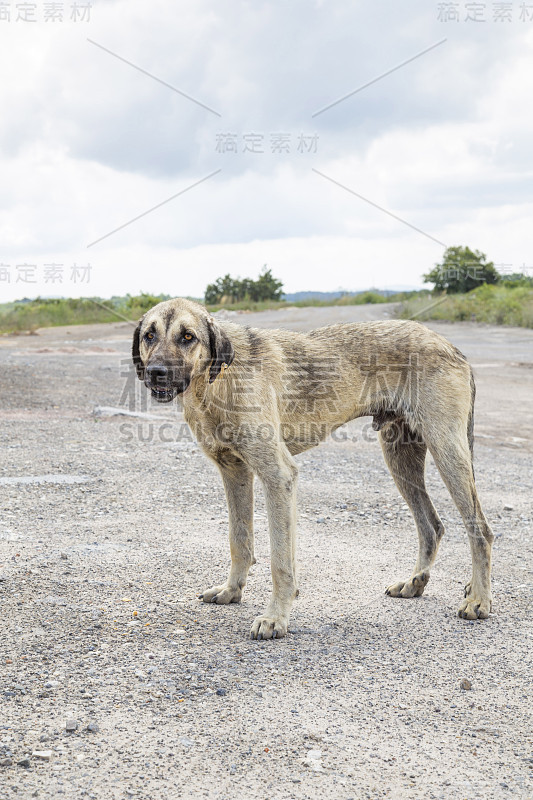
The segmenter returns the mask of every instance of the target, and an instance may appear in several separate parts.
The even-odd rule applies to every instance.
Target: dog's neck
[[[232,377],[232,368],[224,365],[216,379],[210,384],[208,376],[205,372],[193,378],[189,387],[182,397],[184,408],[204,407],[209,406],[218,402],[226,402],[228,393],[231,391]]]

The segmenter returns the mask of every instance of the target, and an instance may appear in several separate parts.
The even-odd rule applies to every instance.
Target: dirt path
[[[416,600],[393,600],[382,593],[387,584],[409,573],[417,550],[412,519],[386,470],[368,418],[348,426],[342,435],[299,457],[301,587],[286,640],[256,643],[247,639],[250,623],[265,604],[270,585],[266,516],[262,492],[257,486],[256,520],[257,560],[241,606],[209,607],[198,602],[197,593],[225,576],[228,560],[226,514],[221,480],[195,446],[178,412],[153,405],[129,369],[130,325],[118,324],[40,330],[39,335],[0,339],[1,468],[0,591],[3,631],[0,649],[0,798],[203,798],[421,798],[524,798],[532,796],[531,706],[532,595],[531,482],[533,367],[533,331],[465,325],[432,325],[459,346],[474,363],[478,388],[476,412],[476,472],[481,498],[496,535],[494,562],[494,612],[487,622],[465,622],[455,616],[469,572],[469,549],[459,516],[430,461],[427,470],[428,488],[448,528],[425,596]],[[295,310],[238,317],[246,324],[304,329],[391,311],[387,306]],[[118,406],[139,416],[112,416]],[[471,690],[460,689],[462,678],[471,681]]]

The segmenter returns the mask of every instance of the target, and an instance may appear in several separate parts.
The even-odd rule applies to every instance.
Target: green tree
[[[240,285],[241,281],[232,278],[229,273],[221,278],[218,278],[214,283],[207,286],[205,293],[205,302],[208,304],[217,304],[223,297],[227,298],[230,302],[237,302],[241,297],[242,290]]]
[[[269,270],[265,264],[256,282],[251,281],[251,286],[249,287],[250,299],[257,301],[263,301],[268,300],[279,301],[281,298],[283,285],[282,282],[273,277],[271,270]]]
[[[512,288],[523,286],[533,286],[533,277],[521,272],[513,272],[515,273],[502,275],[501,278],[503,285]]]
[[[248,300],[255,302],[270,300],[277,301],[281,300],[283,284],[273,276],[271,271],[265,264],[257,280],[246,278],[242,279],[238,278],[234,279],[228,274],[207,286],[205,292],[205,303],[211,305],[220,303],[223,297],[233,303]]]
[[[499,282],[500,276],[493,263],[487,261],[486,255],[477,250],[473,251],[469,247],[455,246],[446,249],[442,263],[436,264],[433,270],[423,276],[424,282],[434,284],[433,292],[466,293],[478,287],[482,284],[494,284]]]
[[[170,295],[154,295],[146,292],[142,292],[136,296],[126,295],[124,306],[126,310],[131,311],[135,308],[135,313],[138,313],[140,308],[141,313],[144,313],[157,304],[165,300],[170,299]],[[120,303],[123,298],[118,298]]]

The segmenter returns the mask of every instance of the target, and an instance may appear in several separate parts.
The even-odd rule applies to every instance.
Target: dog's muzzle
[[[170,402],[178,395],[183,393],[188,387],[190,382],[189,378],[182,377],[178,377],[174,374],[174,370],[164,365],[155,364],[147,367],[145,371],[145,384],[151,391],[153,397],[159,402],[166,403]]]

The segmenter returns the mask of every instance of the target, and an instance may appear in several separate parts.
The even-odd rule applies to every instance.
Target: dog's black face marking
[[[176,337],[176,342],[179,346],[184,348],[191,347],[199,341],[198,338],[194,332],[190,330],[190,328],[183,324],[180,326],[180,330]]]
[[[152,323],[143,333],[143,339],[147,346],[150,347],[154,346],[157,343],[158,337],[157,329],[155,323]]]
[[[174,319],[175,317],[175,310],[169,307],[162,316],[162,322],[165,332],[167,334]]]

